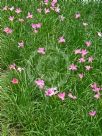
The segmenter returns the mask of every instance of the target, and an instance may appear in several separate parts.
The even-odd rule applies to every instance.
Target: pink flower
[[[20,8],[18,8],[14,11],[18,14],[22,12]]]
[[[76,13],[75,16],[76,19],[79,19],[81,15],[79,14],[81,13]]]
[[[98,36],[101,37],[102,37],[102,32],[97,32]]]
[[[50,96],[50,97],[57,94],[58,93],[55,88],[50,88],[46,91],[45,92],[45,96]]]
[[[43,89],[45,84],[44,81],[44,80],[39,79],[35,81],[36,85],[41,89]]]
[[[86,49],[82,49],[81,52],[82,56],[84,56],[88,53]]]
[[[11,21],[15,20],[14,19],[14,16],[10,16],[9,19]]]
[[[18,84],[19,83],[18,79],[14,78],[13,78],[11,82],[13,83],[11,84]]]
[[[45,54],[45,48],[38,48],[38,53],[43,54]]]
[[[65,40],[63,36],[61,37],[59,37],[59,41],[57,42],[61,43],[65,43]]]
[[[80,75],[79,73],[79,77],[81,80],[84,76],[84,74],[82,72]]]
[[[85,44],[87,47],[91,46],[92,42],[91,44],[91,41],[86,41]]]
[[[33,17],[33,16],[29,11],[28,14],[26,18],[28,19],[28,18],[32,19]]]
[[[74,100],[78,98],[77,97],[72,95],[72,93],[69,93],[68,96],[69,97]]]
[[[85,59],[83,57],[79,59],[80,64],[81,63],[85,62]]]
[[[11,64],[9,67],[10,70],[13,70],[11,69],[16,70],[16,64],[14,63],[15,64]]]
[[[92,67],[87,65],[86,67],[85,65],[86,70],[88,71],[92,69]]]
[[[92,85],[91,83],[91,88],[96,88],[97,86],[96,82],[95,84],[94,82]]]
[[[45,8],[44,11],[45,9],[45,14],[49,13],[50,12],[49,8]]]
[[[51,6],[54,7],[55,7],[55,5],[57,2],[57,0],[54,0],[51,2]]]
[[[37,23],[39,24],[36,24],[36,28],[41,28],[42,24],[41,23]]]
[[[63,101],[65,98],[65,92],[61,93],[58,93],[58,97]]]
[[[4,11],[8,10],[8,6],[6,6],[4,7],[3,8]]]
[[[4,28],[4,32],[8,34],[11,34],[13,32],[12,29],[8,28],[10,27],[5,27],[7,28]]]
[[[94,116],[96,115],[96,111],[91,111],[90,110],[89,115],[93,117]]]
[[[44,0],[44,3],[47,4],[48,4],[49,0]]]
[[[94,95],[94,98],[99,99],[100,97],[100,93],[98,93]]]
[[[93,61],[93,57],[92,56],[88,58],[88,62],[92,62]]]
[[[73,64],[72,63],[69,67],[69,71],[70,70],[76,71],[77,70],[77,66]]]
[[[38,33],[38,30],[34,29],[33,33],[34,31],[34,33]]]
[[[24,46],[24,41],[20,41],[22,42],[18,42],[18,46],[19,48],[23,48]]]
[[[75,54],[81,54],[81,49],[77,49],[73,52],[75,52]]]

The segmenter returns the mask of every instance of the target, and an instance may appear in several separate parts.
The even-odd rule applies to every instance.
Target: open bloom
[[[40,23],[36,24],[32,24],[32,26],[31,24],[32,28],[37,29],[37,28],[41,28],[42,24]]]
[[[36,85],[41,89],[43,89],[45,84],[44,81],[44,80],[39,79],[35,81]]]
[[[85,70],[89,71],[93,68],[92,67],[88,65],[84,67],[87,69]]]
[[[79,14],[81,13],[76,13],[75,16],[76,19],[79,19],[81,15]]]
[[[13,78],[11,82],[13,83],[11,84],[18,84],[19,83],[18,79],[14,78]]]
[[[50,96],[50,97],[57,94],[58,93],[55,88],[50,88],[46,91],[45,92],[45,96]]]
[[[61,43],[65,43],[65,40],[63,36],[61,38],[60,36],[58,42]]]
[[[8,10],[8,6],[6,6],[4,7],[3,8],[4,11]]]
[[[88,62],[92,62],[93,61],[93,57],[91,55],[88,59]]]
[[[10,16],[9,19],[11,21],[15,20],[14,19],[14,16]]]
[[[82,49],[81,52],[82,56],[84,56],[89,52],[85,49]]]
[[[82,73],[81,74],[80,72],[79,77],[81,80],[84,76],[84,74]]]
[[[65,98],[65,92],[61,93],[58,93],[58,97],[63,101]]]
[[[99,92],[95,94],[94,97],[94,98],[99,99],[100,97],[100,93]]]
[[[11,64],[9,67],[10,70],[13,70],[11,69],[16,70],[16,64],[14,63],[15,64]]]
[[[76,71],[77,70],[77,66],[73,64],[72,63],[69,67],[69,70]]]
[[[4,32],[8,34],[11,34],[13,32],[11,28],[7,27],[5,29],[4,27]]]
[[[33,16],[29,11],[28,14],[26,18],[31,18],[29,19],[33,18]]]
[[[18,14],[22,12],[20,8],[18,8],[14,11]]]
[[[55,7],[55,9],[54,9],[56,13],[60,13],[60,8],[59,7]]]
[[[19,48],[23,48],[24,46],[24,41],[20,41],[22,42],[18,42],[18,46]]]
[[[80,64],[81,63],[85,62],[85,57],[84,59],[83,57],[79,59]]]
[[[102,89],[95,83],[94,83],[90,85],[92,86],[91,87],[94,92],[99,93],[99,91]]]
[[[101,37],[102,37],[102,32],[97,32],[98,36]]]
[[[96,115],[96,111],[91,111],[90,110],[89,115],[93,117],[94,116]]]
[[[41,13],[42,9],[40,7],[39,9],[38,7],[37,12]]]
[[[46,14],[50,12],[50,9],[48,8],[46,8],[44,9],[45,13]]]
[[[45,54],[45,48],[38,48],[38,53],[43,54]]]
[[[14,10],[14,6],[13,6],[8,9],[11,11],[13,11]]]
[[[86,41],[85,44],[87,47],[91,46],[92,42],[91,44],[91,41]]]
[[[48,4],[49,0],[44,0],[44,3],[47,4]]]
[[[81,54],[81,49],[77,49],[73,52],[76,54]]]
[[[68,96],[69,97],[74,100],[78,98],[77,97],[73,95],[71,94],[73,93],[69,93]]]

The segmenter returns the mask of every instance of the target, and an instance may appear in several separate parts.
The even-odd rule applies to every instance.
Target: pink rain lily
[[[94,116],[96,115],[96,111],[91,111],[90,110],[89,115],[93,117]]]
[[[55,9],[54,9],[56,13],[60,13],[60,8],[59,7],[55,7]]]
[[[50,12],[50,9],[48,8],[46,8],[44,9],[45,13],[46,14]]]
[[[16,64],[14,63],[15,64],[11,64],[9,67],[10,70],[13,70],[11,69],[16,70]]]
[[[43,54],[45,54],[45,48],[38,48],[38,53]]]
[[[33,17],[33,16],[29,11],[28,14],[26,18],[29,19],[27,18],[32,19]]]
[[[83,57],[79,59],[80,64],[81,63],[85,62],[85,57],[84,59]]]
[[[6,6],[4,7],[3,8],[4,11],[8,10],[8,6]]]
[[[13,78],[11,82],[13,83],[11,84],[18,84],[19,83],[18,79],[14,78]]]
[[[75,16],[76,19],[79,19],[81,17],[80,13],[76,13]]]
[[[91,44],[91,41],[86,41],[85,44],[87,47],[91,46],[92,42]]]
[[[81,52],[82,56],[84,56],[89,52],[85,49],[82,49]]]
[[[19,48],[23,48],[24,46],[24,41],[20,41],[22,42],[18,42],[18,46]]]
[[[36,85],[41,89],[43,89],[45,84],[44,81],[44,80],[39,79],[35,81]]]
[[[46,91],[45,92],[45,96],[50,96],[50,97],[57,94],[58,93],[55,88],[50,88]]]
[[[14,16],[10,16],[9,19],[11,21],[15,20],[14,19]]]
[[[72,95],[72,93],[69,93],[68,96],[69,97],[74,100],[78,98],[77,97]]]
[[[61,37],[59,37],[59,41],[57,42],[61,43],[65,43],[65,40],[63,36]]]
[[[81,80],[84,76],[84,74],[82,73],[81,74],[80,72],[79,77]]]
[[[51,3],[51,6],[54,7],[55,7],[55,6],[57,2],[57,0],[53,0]]]
[[[18,14],[22,12],[20,8],[18,8],[14,11]]]
[[[42,24],[40,23],[36,24],[32,24],[32,28],[37,29],[37,28],[41,28]]]
[[[92,86],[91,87],[93,91],[99,93],[99,91],[102,89],[99,87],[98,86],[96,83],[94,83],[90,85]]]
[[[72,63],[69,67],[69,70],[76,71],[77,70],[77,66],[73,64]]]
[[[99,99],[100,97],[100,93],[98,93],[94,95],[94,98]]]
[[[61,93],[57,93],[59,94],[57,96],[63,101],[65,98],[65,92]]]
[[[44,0],[44,3],[47,4],[48,4],[49,0]]]
[[[94,67],[92,67],[88,65],[84,67],[87,69],[85,70],[89,71]]]
[[[92,62],[93,61],[93,57],[91,55],[88,59],[88,62]]]
[[[77,49],[73,52],[75,52],[75,54],[81,54],[81,49]]]
[[[37,12],[41,13],[42,9],[40,7],[39,9],[38,7]]]
[[[4,32],[8,34],[11,34],[13,32],[11,28],[7,27],[5,29],[4,27]]]

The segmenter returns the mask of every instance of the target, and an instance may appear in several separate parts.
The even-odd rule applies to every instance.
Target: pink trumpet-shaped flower
[[[42,9],[40,7],[39,9],[38,7],[37,12],[41,13]]]
[[[94,98],[99,99],[100,97],[100,93],[98,93],[94,95]]]
[[[28,14],[26,18],[28,19],[28,18],[32,19],[33,17],[33,16],[29,11]]]
[[[50,97],[57,94],[58,93],[55,88],[50,88],[46,91],[45,92],[45,96],[50,96]]]
[[[57,42],[61,43],[65,43],[65,40],[63,36],[61,37],[59,37],[59,41]]]
[[[83,57],[89,52],[85,49],[82,49],[81,52],[81,53]]]
[[[91,44],[91,41],[86,41],[85,44],[87,47],[91,46],[92,42]]]
[[[91,55],[88,59],[88,62],[92,62],[93,61],[93,57]]]
[[[80,64],[81,63],[85,62],[85,57],[84,59],[83,57],[79,59]]]
[[[76,71],[77,70],[77,66],[73,64],[72,63],[69,67],[69,70]]]
[[[93,68],[92,67],[88,65],[84,67],[87,69],[85,70],[89,71]]]
[[[75,16],[76,19],[79,19],[81,17],[80,13],[76,13]]]
[[[75,52],[75,54],[81,54],[81,49],[77,49],[73,52]]]
[[[11,34],[13,32],[11,28],[7,27],[5,29],[4,27],[4,32],[8,34]]]
[[[11,82],[13,83],[11,84],[18,84],[19,83],[18,79],[14,78],[13,78]]]
[[[16,70],[16,64],[14,63],[15,64],[11,64],[9,67],[10,70],[13,70],[11,69]]]
[[[80,72],[79,77],[81,80],[84,76],[84,74],[82,73],[81,74]]]
[[[69,97],[74,100],[78,98],[77,97],[72,95],[72,93],[69,93],[68,96]]]
[[[89,115],[93,117],[94,116],[96,115],[96,111],[91,111],[90,110]]]
[[[15,20],[14,19],[14,16],[10,16],[9,19],[11,21]]]
[[[39,79],[35,81],[36,85],[41,89],[43,89],[45,84],[44,81],[44,80]]]
[[[18,14],[22,12],[23,11],[19,8],[18,8],[14,11]]]
[[[45,48],[38,48],[38,53],[43,54],[45,54]]]
[[[45,13],[46,14],[50,12],[50,9],[48,8],[46,8],[44,9]]]
[[[65,92],[61,93],[58,93],[58,97],[63,101],[65,98]]]

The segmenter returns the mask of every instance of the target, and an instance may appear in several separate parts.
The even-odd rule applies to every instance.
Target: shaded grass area
[[[44,9],[44,6],[41,1],[33,1],[18,1],[17,2],[11,1],[1,1],[1,15],[0,22],[1,20],[0,33],[1,31],[0,38],[1,44],[0,48],[1,58],[1,69],[5,71],[0,78],[0,121],[1,131],[2,135],[7,136],[17,135],[32,136],[68,136],[102,136],[102,102],[101,98],[97,100],[93,98],[93,93],[90,88],[90,83],[96,82],[100,85],[102,85],[102,50],[101,46],[102,42],[102,38],[98,37],[97,34],[98,31],[102,32],[102,3],[95,3],[91,2],[87,4],[83,4],[82,2],[58,1],[61,9],[60,14],[66,18],[62,23],[59,19],[59,15],[53,11],[48,14],[40,13],[42,14],[37,13],[36,9],[40,7]],[[44,96],[44,92],[37,88],[34,82],[37,78],[41,78],[45,80],[46,84],[46,88],[58,86],[58,90],[61,92],[65,91],[67,94],[69,90],[72,90],[74,94],[78,96],[78,98],[75,102],[67,97],[64,101],[59,100],[57,96],[49,98]],[[77,60],[79,57],[74,54],[74,50],[80,48],[86,48],[83,43],[88,40],[92,41],[92,46],[86,49],[89,51],[88,56],[94,56],[94,61],[92,64],[93,70],[89,72],[85,72],[84,66],[89,63],[86,63],[82,65],[77,62]],[[6,11],[2,11],[2,7],[5,5],[19,7],[22,9],[22,13],[18,15],[14,12]],[[15,63],[19,66],[25,68],[20,74],[16,71],[12,71],[8,69],[9,65]],[[42,27],[37,34],[32,32],[31,23],[37,23],[42,22]],[[79,68],[77,72],[70,72],[67,68],[71,63],[76,63]],[[13,29],[13,34],[7,36],[3,31],[3,29],[8,26]],[[46,50],[46,54],[43,56],[37,53],[37,49],[40,47],[44,47]],[[97,111],[97,115],[94,117],[90,117],[88,114],[89,111],[94,109]],[[58,43],[58,38],[63,35],[66,41],[63,45]],[[32,12],[34,17],[34,18],[30,20],[25,18],[28,12]],[[24,39],[25,47],[23,48],[18,48],[18,42]],[[15,77],[19,80],[19,84],[15,85],[11,84],[11,80]],[[81,72],[85,73],[85,77],[82,81],[78,77],[78,73],[82,73]],[[16,16],[13,23],[8,20],[8,17],[12,15]],[[81,18],[77,20],[74,16],[76,12],[80,12]],[[25,21],[22,23],[18,22],[18,18],[24,18]],[[87,22],[89,26],[85,27],[83,26],[82,22]]]

